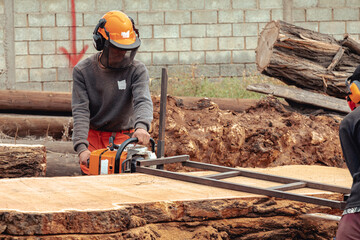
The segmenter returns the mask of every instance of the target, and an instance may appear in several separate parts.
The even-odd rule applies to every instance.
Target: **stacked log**
[[[266,25],[258,40],[258,45],[256,51],[256,62],[258,70],[264,74],[278,79],[289,85],[294,85],[301,88],[314,90],[320,92],[325,93],[331,96],[342,98],[346,96],[346,88],[345,81],[353,72],[360,63],[360,44],[353,40],[347,35],[343,41],[338,41],[331,36],[309,30],[281,21],[272,21]]]

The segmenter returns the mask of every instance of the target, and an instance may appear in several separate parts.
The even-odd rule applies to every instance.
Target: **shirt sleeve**
[[[89,128],[90,119],[89,102],[88,94],[86,88],[85,80],[79,69],[75,67],[73,71],[73,80],[72,101],[72,105],[73,127],[73,133],[72,137],[74,150],[79,154],[88,148],[89,143],[87,139]]]

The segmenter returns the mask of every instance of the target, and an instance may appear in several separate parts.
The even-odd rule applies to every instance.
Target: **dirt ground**
[[[232,167],[272,167],[286,165],[318,165],[340,167],[346,167],[342,156],[338,133],[339,124],[343,116],[316,110],[306,112],[295,109],[285,102],[273,97],[268,97],[258,101],[256,105],[241,113],[219,109],[217,105],[208,99],[199,100],[196,107],[188,107],[182,103],[181,99],[168,96],[165,141],[165,156],[188,154],[192,160]],[[159,111],[159,97],[154,97],[154,117],[151,134],[156,141],[158,135]],[[167,170],[184,170],[179,164],[167,165]]]

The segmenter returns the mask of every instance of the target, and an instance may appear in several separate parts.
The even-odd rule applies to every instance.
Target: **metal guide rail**
[[[304,188],[309,188],[344,194],[349,194],[351,189],[343,187],[296,179],[267,174],[259,173],[245,170],[198,162],[190,161],[188,155],[181,155],[179,156],[159,158],[154,160],[138,160],[136,164],[136,172],[137,172],[189,182],[199,184],[233,190],[274,197],[309,203],[343,210],[346,204],[345,201],[339,201],[285,192],[289,190]],[[202,176],[192,176],[188,174],[168,171],[166,170],[151,168],[148,166],[157,165],[169,164],[172,163],[181,163],[185,166],[199,169],[220,172],[217,174]],[[239,176],[274,182],[283,183],[282,185],[268,188],[254,187],[220,180]]]

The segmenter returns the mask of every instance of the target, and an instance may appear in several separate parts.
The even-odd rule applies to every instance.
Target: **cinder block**
[[[40,0],[14,0],[14,9],[15,13],[29,13],[40,12]]]
[[[192,23],[205,23],[207,24],[216,23],[218,22],[217,15],[217,11],[205,10],[201,10],[203,11],[193,11],[192,14]]]
[[[153,64],[156,65],[161,65],[174,64],[178,64],[179,62],[179,56],[178,52],[163,52],[159,53],[157,52],[158,53],[153,53]]]
[[[152,1],[152,7],[151,9],[156,11],[173,10],[177,10],[178,8],[178,1],[176,0],[155,0],[157,1]]]
[[[14,14],[14,26],[17,27],[27,27],[28,25],[27,18],[27,14],[23,14],[17,13],[18,14]]]
[[[233,24],[233,36],[257,36],[258,34],[258,24],[256,23],[241,23],[239,24]]]
[[[182,10],[198,10],[205,9],[205,0],[196,0],[198,1],[190,0],[183,0],[179,1],[179,9]]]
[[[229,51],[207,51],[206,54],[206,62],[207,64],[218,63],[230,63],[231,61],[231,52]]]
[[[70,88],[71,83],[66,81],[62,82],[44,82],[43,85],[43,91],[47,91],[62,92],[71,92],[71,86]]]
[[[124,8],[122,1],[116,0],[103,0],[99,1],[96,1],[96,12],[102,11],[107,12],[111,10],[123,10]]]
[[[360,1],[358,0],[346,0],[346,7],[350,7],[354,8],[356,7],[360,7]]]
[[[42,56],[43,62],[43,68],[52,68],[65,67],[69,67],[69,61],[65,55],[44,55]]]
[[[15,56],[15,64],[16,68],[22,68],[20,69],[29,68],[40,68],[41,66],[41,55],[27,55],[23,56],[24,55],[20,56]]]
[[[217,45],[218,43],[218,39],[216,38],[192,38],[192,50],[218,50],[218,46]]]
[[[232,2],[234,10],[235,9],[257,9],[257,0],[234,0]]]
[[[142,42],[141,51],[144,52],[159,52],[164,51],[164,39],[143,39]]]
[[[246,63],[245,65],[246,75],[253,74],[258,74],[257,67],[255,63]]]
[[[293,7],[296,8],[312,8],[317,6],[318,2],[318,0],[293,0]]]
[[[52,81],[56,81],[56,69],[47,69],[42,68],[38,69],[30,69],[30,82],[41,82]]]
[[[320,22],[319,27],[319,32],[327,34],[335,34],[333,35],[340,34],[344,34],[345,32],[345,22]]]
[[[4,12],[4,0],[0,0],[0,14],[3,14]]]
[[[40,28],[15,28],[15,41],[32,41],[41,40],[41,33]]]
[[[271,20],[283,20],[283,10],[281,9],[272,9],[271,12]]]
[[[73,26],[72,19],[71,13],[56,13],[55,17],[56,19],[56,26],[61,27],[65,27],[72,26],[72,24]],[[75,16],[76,22],[76,26],[82,26],[84,25],[83,20],[83,14],[81,13],[76,13]]]
[[[306,29],[318,32],[319,30],[319,26],[318,22],[294,22],[295,25]]]
[[[147,67],[149,74],[150,80],[155,79],[159,79],[161,77],[162,69],[161,71],[161,66],[149,66]]]
[[[220,10],[219,13],[219,23],[235,23],[244,22],[244,11],[242,10]]]
[[[79,42],[79,45],[82,47],[77,47],[78,51],[82,49],[86,46],[88,46],[88,47],[85,53],[90,55],[94,54],[98,52],[95,48],[93,44],[93,40],[92,39],[88,39],[90,40],[79,41],[82,42],[81,46]],[[59,46],[58,44],[57,46]]]
[[[247,51],[248,50],[255,50],[257,46],[258,41],[258,37],[245,37],[245,42]]]
[[[98,10],[95,7],[95,0],[76,0],[75,3],[76,12],[88,12]]]
[[[15,42],[15,55],[25,55],[29,54],[28,49],[28,42],[23,41],[21,42]]]
[[[19,90],[36,91],[42,91],[42,83],[40,82],[18,82],[20,83],[16,83],[14,88],[16,89],[14,90]]]
[[[93,30],[94,30],[99,21],[102,17],[105,14],[97,13],[99,14],[89,13],[85,13],[83,17],[84,19],[83,24],[79,26],[88,26],[93,28]],[[82,19],[81,22],[79,23],[82,23]]]
[[[0,56],[4,56],[4,45],[3,41],[0,41]]]
[[[139,13],[138,14],[138,24],[141,25],[145,25],[160,24],[164,24],[164,13],[162,12],[141,12]]]
[[[233,54],[233,62],[236,63],[251,63],[255,62],[255,57],[256,55],[254,50],[246,50],[242,51],[234,51]]]
[[[76,31],[77,40],[89,40],[87,39],[92,38],[93,32],[94,31],[94,27],[78,27],[77,26]]]
[[[205,1],[205,9],[213,9],[217,10],[220,9],[231,9],[231,1],[229,0],[212,0],[210,1]]]
[[[310,8],[312,9],[307,9],[306,13],[306,17],[307,21],[328,21],[332,20],[332,10],[327,8]]]
[[[138,29],[140,34],[140,38],[142,39],[147,38],[152,38],[153,36],[153,26],[151,25],[146,25],[148,26],[141,25],[143,26],[139,26]]]
[[[270,9],[283,8],[283,0],[270,0],[272,1],[266,0],[259,0],[259,8],[262,9]]]
[[[217,37],[232,36],[232,25],[230,24],[212,24],[206,26],[206,36],[209,37]]]
[[[293,21],[296,22],[304,22],[305,20],[305,9],[293,9],[292,16],[293,14]]]
[[[270,10],[246,10],[245,13],[245,21],[248,22],[269,22],[270,20]]]
[[[201,77],[203,76],[208,78],[211,77],[218,77],[220,74],[220,66],[217,64],[212,65],[208,64],[206,65],[197,65],[195,71],[194,69],[195,75],[195,77]]]
[[[148,52],[138,52],[135,57],[135,59],[140,61],[144,63],[146,65],[151,65],[152,63],[152,53]]]
[[[360,30],[359,32],[360,21],[348,21],[350,22],[346,22],[346,25],[347,33],[354,34],[359,34]]]
[[[205,63],[205,52],[201,51],[192,51],[190,52],[180,52],[179,55],[179,60],[180,64],[200,64]]]
[[[29,44],[29,53],[32,54],[55,54],[55,42],[53,41],[30,41]]]
[[[29,14],[28,16],[29,26],[32,27],[43,27],[41,26],[48,27],[54,27],[55,25],[55,14]]]
[[[181,25],[180,27],[181,37],[205,37],[206,35],[206,25],[202,25],[195,24],[191,25]]]
[[[333,10],[334,12],[334,20],[345,20],[343,21],[351,20],[355,20],[353,21],[359,20],[359,9],[357,8],[338,8]],[[360,32],[360,26],[358,31]]]
[[[231,77],[238,76],[242,76],[244,71],[245,71],[245,65],[243,64],[223,64],[221,65],[220,66],[220,76],[225,77]]]
[[[15,72],[15,77],[16,77],[15,81],[16,83],[19,82],[28,82],[29,80],[29,69],[16,69]]]
[[[165,47],[166,51],[190,51],[191,49],[191,42],[190,38],[176,38],[172,39],[165,39]]]
[[[188,11],[166,11],[165,14],[165,24],[189,24],[190,22],[190,12]]]
[[[345,5],[345,0],[318,0],[318,7],[332,8],[334,9],[340,7],[344,7]],[[357,2],[359,2],[358,0]]]
[[[58,68],[57,73],[58,77],[58,81],[72,81],[73,77],[72,79],[72,72],[73,72],[72,68]]]
[[[180,81],[191,78],[192,76],[191,74],[193,70],[196,67],[189,65],[173,65],[171,66],[167,66],[167,68],[169,79],[171,79],[172,78]]]
[[[150,0],[124,0],[124,8],[125,12],[130,11],[146,11],[150,10]]]
[[[178,38],[179,36],[180,29],[179,25],[157,25],[155,26],[154,27],[154,38]]]
[[[68,0],[47,0],[45,1],[41,1],[41,12],[45,13],[52,12],[56,12],[54,13],[61,12],[65,12],[69,11],[70,6],[70,2]],[[68,1],[69,2],[69,6],[68,3]]]
[[[222,50],[237,50],[244,49],[245,45],[244,44],[244,37],[227,37],[225,38],[219,38],[219,49]]]
[[[42,28],[42,39],[45,40],[68,40],[70,39],[70,35],[69,28],[67,27],[57,27],[55,28]]]
[[[60,49],[61,48],[65,48],[68,52],[69,53],[78,53],[84,48],[83,41],[76,41],[76,49],[73,49],[73,45],[72,47],[73,42],[71,41],[56,41],[55,50],[56,50],[56,54],[63,54],[62,50],[61,52]],[[90,48],[93,45],[87,46]],[[88,50],[87,53],[89,53]],[[77,51],[72,51],[75,50]]]
[[[6,68],[6,64],[5,57],[4,55],[0,55],[0,74],[1,72],[0,76],[4,74],[2,74],[3,72]]]

